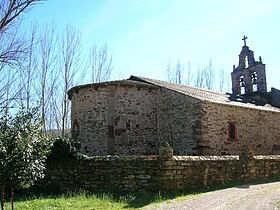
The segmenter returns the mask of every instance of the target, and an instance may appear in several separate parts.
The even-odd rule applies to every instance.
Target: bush
[[[0,117],[0,174],[1,204],[2,210],[4,203],[5,189],[11,189],[12,209],[13,207],[14,189],[27,188],[34,184],[35,181],[44,177],[44,173],[46,159],[52,145],[51,139],[47,138],[42,131],[42,120],[40,116],[39,107],[35,107],[28,110],[22,108],[13,116],[8,113],[4,113],[4,115]]]
[[[53,146],[51,149],[51,153],[48,155],[47,160],[50,161],[60,161],[70,159],[75,159],[79,155],[78,150],[80,148],[80,144],[78,140],[74,140],[68,137],[64,137],[56,136],[57,137],[53,137]]]

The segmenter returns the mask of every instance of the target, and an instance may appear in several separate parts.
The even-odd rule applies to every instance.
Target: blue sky
[[[242,36],[247,35],[247,44],[255,53],[256,60],[260,55],[266,65],[268,90],[272,87],[280,89],[280,55],[279,51],[280,45],[280,0],[165,0],[49,0],[34,7],[26,17],[25,22],[36,22],[40,25],[47,23],[55,22],[58,28],[63,28],[68,24],[72,25],[81,31],[84,49],[86,53],[88,47],[94,43],[101,44],[106,42],[113,55],[114,74],[112,79],[122,79],[134,75],[166,80],[166,68],[169,61],[175,62],[179,59],[183,63],[190,63],[193,70],[207,64],[212,58],[212,63],[217,71],[215,81],[218,85],[219,68],[223,68],[229,76],[233,65],[238,65],[238,56],[243,45]]]

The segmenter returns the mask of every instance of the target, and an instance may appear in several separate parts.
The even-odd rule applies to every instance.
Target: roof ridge
[[[172,85],[185,87],[196,90],[200,90],[204,92],[214,93],[215,94],[226,95],[229,93],[222,92],[215,90],[208,89],[199,87],[195,87],[188,85],[184,84],[180,84],[172,82],[170,82],[162,80],[149,78],[138,76],[131,75],[131,76],[128,80],[132,77],[140,78],[141,79],[147,82],[152,81],[164,83],[168,84],[172,84]]]

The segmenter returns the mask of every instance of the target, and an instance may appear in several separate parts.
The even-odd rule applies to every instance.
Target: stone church
[[[267,92],[265,65],[260,57],[257,62],[254,57],[254,53],[246,44],[247,37],[243,36],[244,44],[239,56],[239,65],[233,68],[231,75],[232,79],[232,94],[218,92],[141,77],[133,76],[126,80],[81,85],[71,88],[68,92],[72,105],[71,115],[72,127],[72,136],[79,139],[81,143],[81,152],[88,155],[140,155],[157,154],[159,147],[167,142],[173,147],[175,155],[217,155],[240,154],[243,146],[247,146],[253,150],[255,154],[280,154],[280,91],[274,88]]]

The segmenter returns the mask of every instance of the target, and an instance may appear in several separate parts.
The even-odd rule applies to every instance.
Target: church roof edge
[[[239,96],[227,93],[224,93],[216,91],[200,88],[188,86],[164,81],[141,77],[136,76],[132,76],[127,80],[132,80],[146,83],[151,84],[174,91],[199,100],[202,101],[206,101],[214,103],[243,107],[256,109],[269,111],[273,111],[280,112],[280,109],[264,103],[262,101],[252,100],[243,95]]]
[[[99,87],[103,87],[111,85],[119,86],[122,85],[127,85],[143,87],[155,88],[155,86],[154,85],[144,84],[143,82],[139,82],[131,80],[123,79],[125,80],[120,80],[108,81],[96,83],[91,83],[80,85],[75,86],[69,89],[67,93],[70,100],[71,100],[71,96],[73,93],[74,92],[84,88]]]

